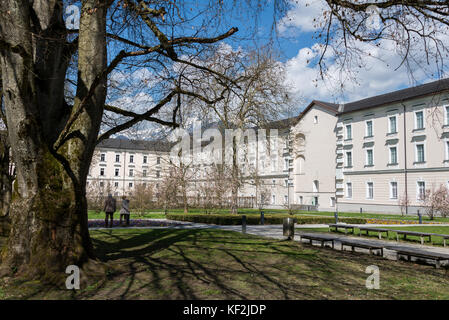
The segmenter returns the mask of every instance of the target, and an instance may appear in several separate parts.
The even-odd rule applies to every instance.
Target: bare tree
[[[153,188],[146,182],[140,181],[134,182],[134,189],[132,193],[130,205],[133,209],[133,212],[136,212],[139,216],[143,216],[145,212],[152,208],[154,204],[153,197]]]
[[[247,52],[233,50],[226,46],[221,46],[208,60],[208,66],[218,70],[233,81],[224,85],[222,81],[216,77],[202,77],[202,83],[194,89],[198,92],[217,101],[213,103],[201,103],[202,117],[211,121],[218,121],[220,129],[223,131],[231,129],[242,132],[250,127],[261,126],[285,114],[290,105],[289,89],[284,80],[285,73],[281,64],[275,60],[274,54],[266,48]],[[232,205],[231,212],[236,214],[238,205],[238,194],[244,178],[242,168],[239,168],[239,156],[241,145],[238,137],[233,137],[230,145],[224,147],[225,152],[231,153],[232,160]]]
[[[448,190],[446,186],[441,185],[437,188],[427,189],[425,195],[424,201],[425,211],[431,220],[434,220],[435,216],[439,214],[443,216],[446,216],[449,209],[449,195]]]
[[[1,108],[2,119],[6,122],[12,153],[17,170],[17,191],[11,203],[12,231],[9,236],[7,253],[2,256],[2,274],[17,268],[20,274],[50,282],[61,281],[66,266],[73,264],[81,266],[94,256],[87,226],[86,180],[91,159],[97,143],[142,121],[148,121],[176,127],[176,116],[179,105],[171,103],[175,97],[185,95],[211,103],[215,102],[183,87],[171,75],[173,63],[188,64],[220,77],[220,73],[212,69],[189,62],[188,57],[238,32],[237,28],[224,29],[218,23],[214,29],[209,21],[224,17],[232,7],[220,1],[211,0],[204,3],[201,9],[193,12],[187,2],[126,0],[122,1],[106,0],[65,1],[59,0],[49,2],[37,1],[7,0],[0,2],[0,63],[4,109]],[[114,95],[108,81],[115,72],[129,67],[134,69],[149,68],[155,81],[148,89],[155,101],[142,110],[127,110],[107,103],[107,96]],[[79,29],[67,29],[63,20],[64,4],[81,4]],[[110,123],[107,118],[113,113],[122,117],[122,121]],[[169,108],[172,118],[160,118],[159,111]],[[240,4],[240,8],[249,3],[251,9],[258,8],[250,1]]]
[[[410,204],[410,201],[406,193],[404,193],[398,200],[398,204],[400,208],[401,214],[403,216],[405,215]]]

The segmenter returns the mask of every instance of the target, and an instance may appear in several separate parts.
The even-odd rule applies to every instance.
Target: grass
[[[449,234],[449,226],[414,226],[406,227],[398,226],[390,227],[386,226],[381,228],[392,229],[397,229],[411,231],[420,231],[428,233],[445,234]],[[296,230],[307,232],[329,232],[329,228],[297,228]],[[403,241],[403,237],[401,234],[399,237],[400,241],[411,242],[421,242],[420,237],[407,235],[407,239]],[[432,237],[432,245],[443,246],[443,239],[440,237]],[[362,237],[369,238],[377,238],[377,232],[370,232],[368,236],[367,236],[365,231],[362,232]],[[396,232],[389,232],[389,238],[396,240]],[[359,232],[359,228],[354,228],[354,233],[358,236]],[[339,230],[338,233],[344,234],[344,230]],[[385,232],[382,236],[383,240],[385,237]],[[431,244],[426,240],[425,244]],[[331,231],[331,233],[335,233],[335,231]],[[348,233],[349,236],[353,234]]]
[[[158,229],[149,230],[115,229],[109,230],[97,230],[91,232],[96,252],[100,260],[114,271],[110,273],[107,281],[90,285],[73,294],[67,290],[43,287],[39,282],[22,283],[0,280],[1,295],[3,299],[19,298],[32,299],[304,299],[449,299],[449,278],[446,270],[403,262],[390,261],[374,256],[316,248],[295,242],[270,239],[221,230],[180,230]],[[380,290],[370,290],[365,287],[365,281],[369,275],[365,273],[366,266],[377,265],[380,270]]]

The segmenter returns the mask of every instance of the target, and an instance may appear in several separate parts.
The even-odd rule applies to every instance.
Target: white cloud
[[[309,102],[314,99],[332,102],[345,102],[357,100],[384,93],[413,84],[410,79],[409,73],[404,65],[395,71],[394,68],[400,65],[401,59],[394,49],[394,44],[388,41],[382,41],[381,45],[377,47],[364,43],[356,43],[359,48],[370,52],[371,56],[363,56],[361,61],[362,67],[350,74],[341,70],[337,59],[331,55],[327,55],[327,65],[328,71],[324,79],[321,79],[318,66],[315,61],[320,55],[319,45],[315,45],[310,48],[304,48],[300,49],[297,55],[286,62],[287,80],[295,90],[294,93],[302,96]],[[414,74],[416,81],[422,81],[426,79],[424,72],[416,69]]]
[[[311,32],[315,31],[318,23],[318,18],[322,16],[323,12],[327,7],[325,1],[321,0],[299,0],[295,5],[280,22],[279,27],[279,31],[282,33],[287,33],[300,31],[303,32]]]

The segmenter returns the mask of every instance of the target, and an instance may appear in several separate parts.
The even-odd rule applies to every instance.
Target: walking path
[[[343,235],[336,233],[332,233],[333,236],[338,239],[335,242],[335,250],[342,250],[340,241],[349,239],[353,241],[370,242],[377,245],[392,246],[401,249],[412,249],[430,252],[449,254],[449,249],[445,248],[418,244],[376,239],[369,239],[362,237]],[[212,225],[197,223],[174,221],[163,219],[151,219],[162,221],[177,223],[178,225],[174,226],[154,227],[126,227],[130,229],[215,229],[239,232],[242,232],[242,225],[230,225],[226,226],[218,225]],[[277,239],[286,239],[283,235],[283,225],[247,225],[245,233],[259,236]],[[396,256],[395,251],[386,249],[384,249],[384,258],[392,260],[396,260]],[[297,225],[301,228],[327,228],[328,226],[324,224],[310,224],[306,225]],[[415,225],[369,225],[373,227],[378,226],[390,226],[394,227],[417,226]],[[294,241],[299,241],[299,235],[306,232],[295,230],[296,235]],[[360,252],[367,253],[367,250],[355,248],[355,252]],[[91,228],[92,230],[97,229],[107,229],[105,228]],[[316,233],[319,234],[325,234],[329,235],[329,233]],[[449,224],[445,224],[444,226],[449,226]]]

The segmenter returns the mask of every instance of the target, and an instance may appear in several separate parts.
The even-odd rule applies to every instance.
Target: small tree
[[[431,220],[434,220],[435,215],[439,214],[444,217],[448,214],[449,208],[449,197],[448,190],[446,186],[440,185],[438,189],[434,189],[434,188],[426,190],[426,196],[425,194],[424,204],[426,207],[425,211]]]
[[[138,216],[143,216],[146,211],[152,207],[153,199],[153,188],[146,183],[142,182],[136,182],[135,185],[134,190],[132,194],[131,201],[131,206],[136,210],[134,210]]]
[[[398,202],[400,209],[402,217],[403,216],[406,214],[408,206],[410,205],[410,201],[407,196],[408,195],[404,193],[399,199]]]

